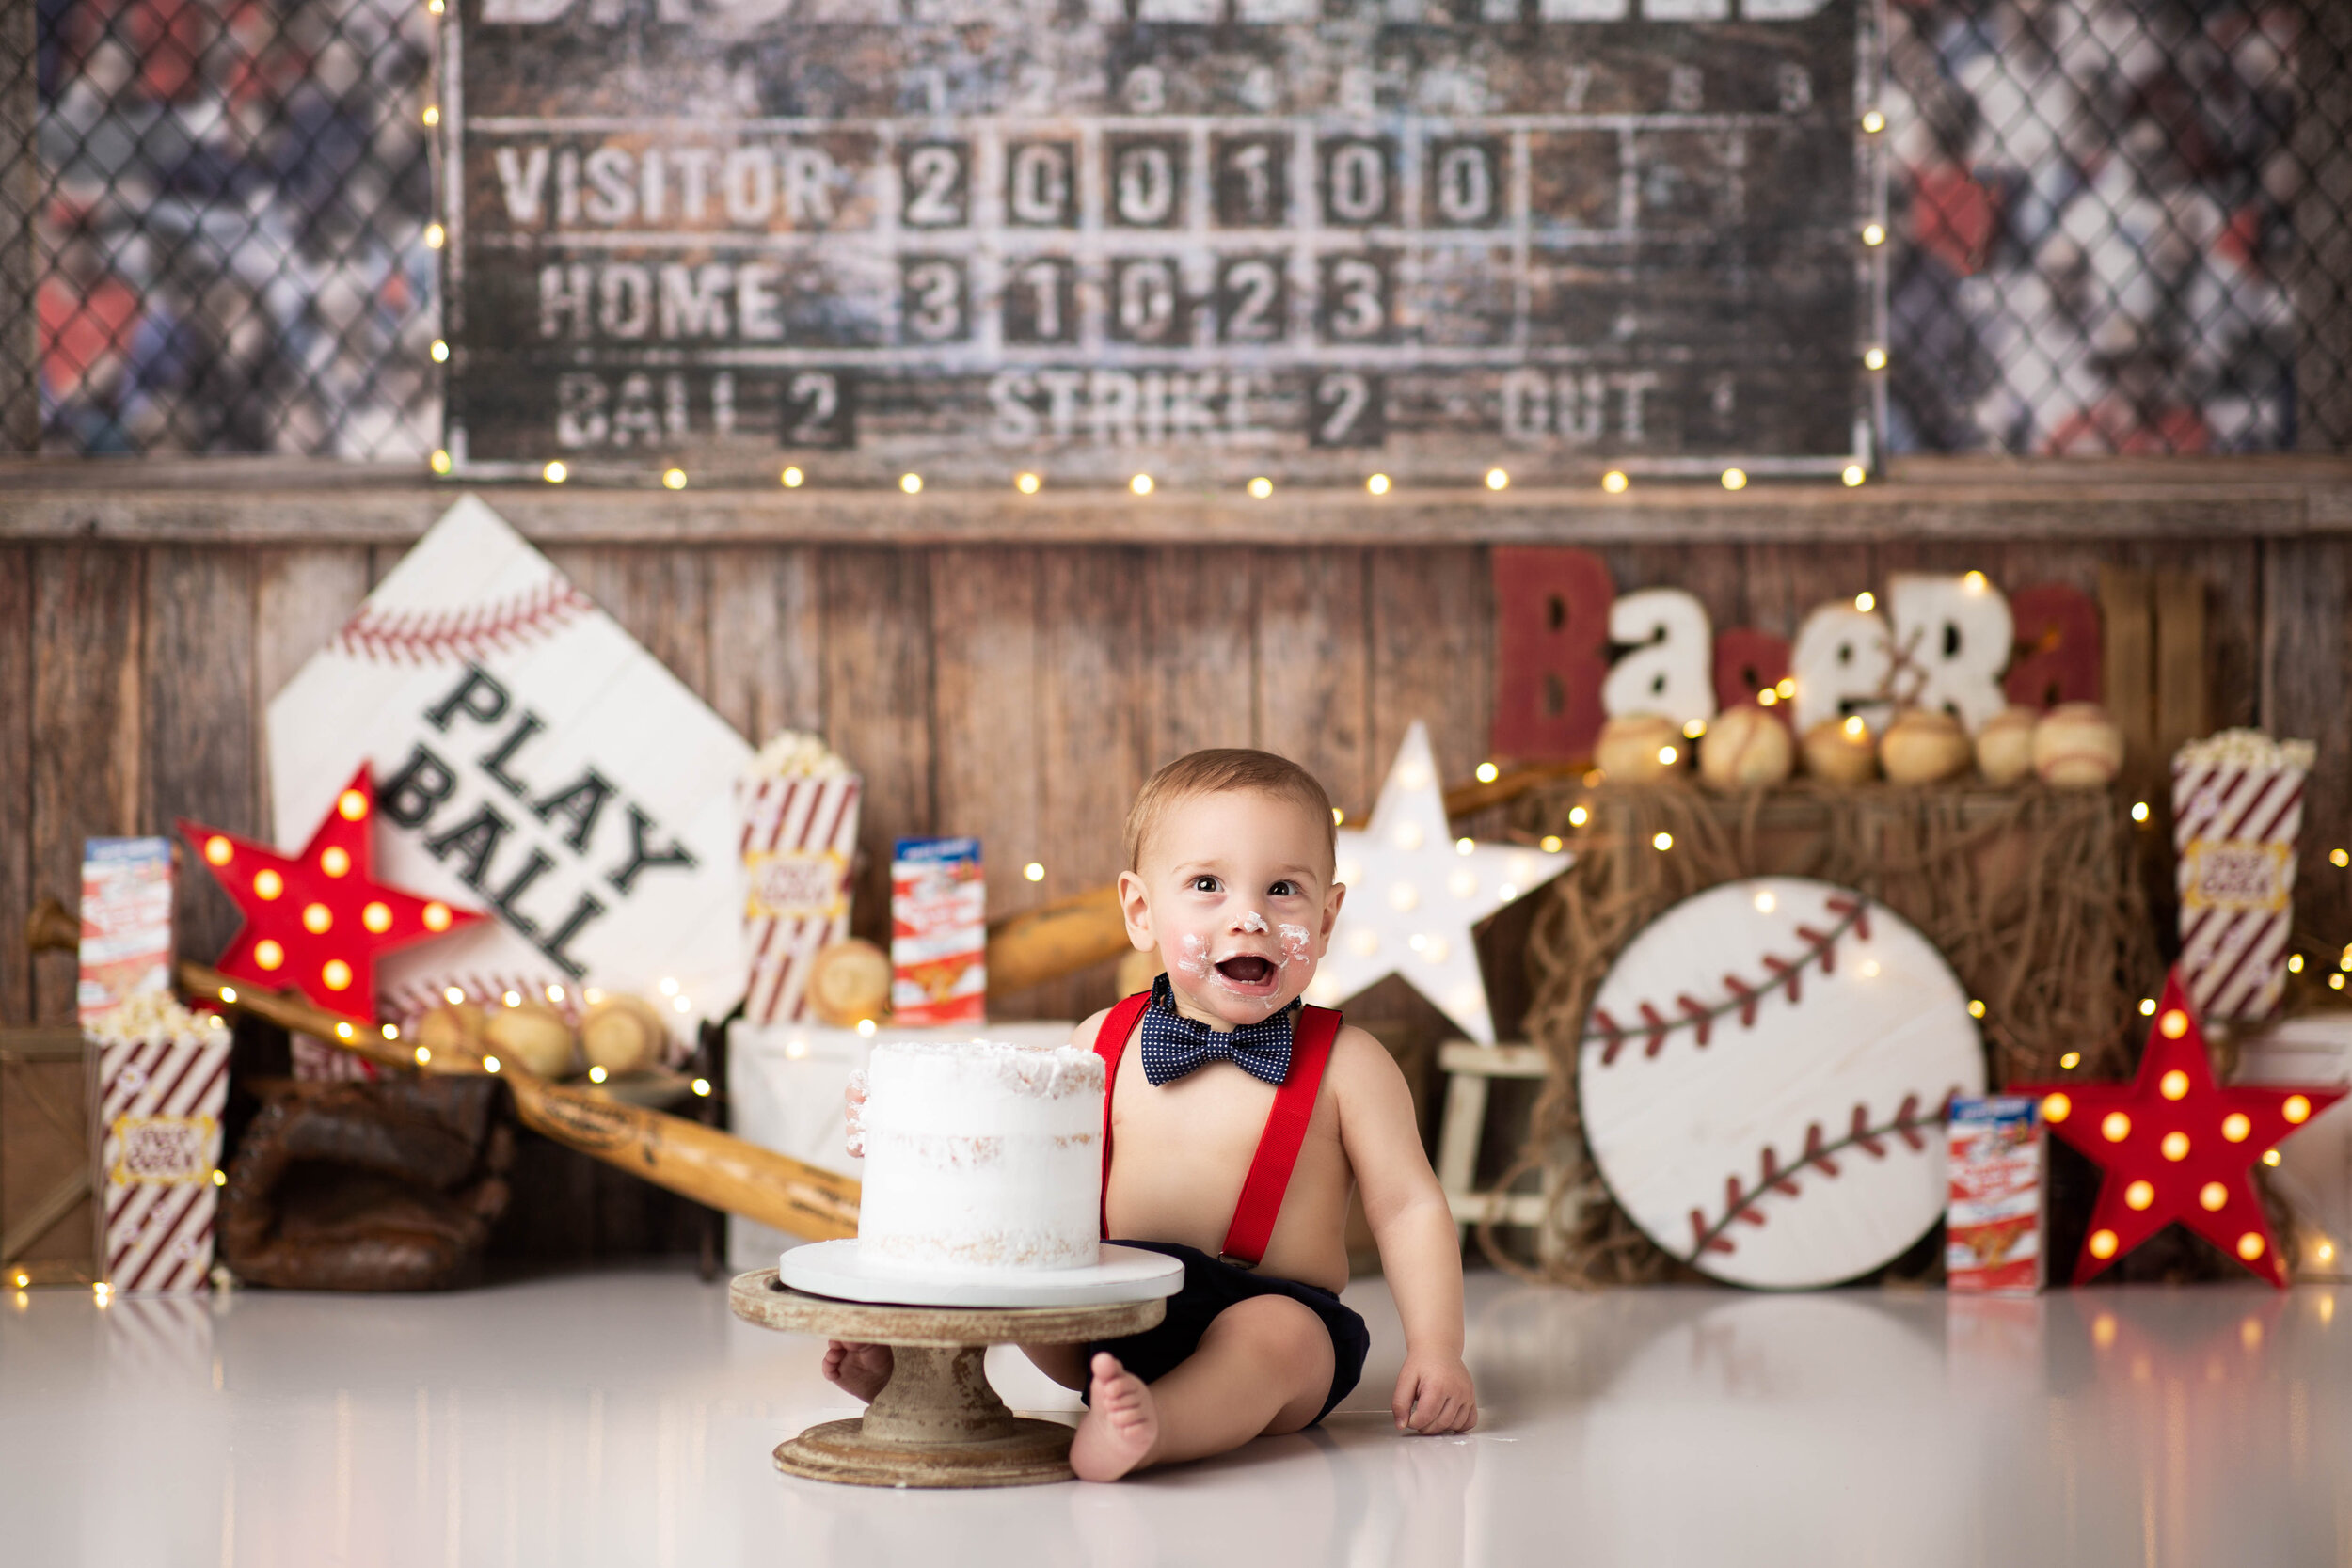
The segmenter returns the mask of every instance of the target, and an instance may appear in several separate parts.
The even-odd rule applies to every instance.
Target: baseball
[[[1802,741],[1807,773],[1833,784],[1849,784],[1868,782],[1877,772],[1877,756],[1867,726],[1859,718],[1823,719],[1806,731]]]
[[[421,1016],[416,1027],[415,1044],[428,1051],[436,1063],[456,1064],[475,1060],[482,1054],[485,1018],[483,1008],[470,1003],[438,1005]]]
[[[1900,784],[1918,784],[1943,781],[1963,772],[1970,765],[1974,749],[1964,729],[1954,717],[1939,710],[1909,709],[1899,715],[1880,741],[1880,763],[1888,780]]]
[[[591,1007],[583,1019],[580,1033],[582,1053],[590,1067],[601,1067],[613,1077],[657,1066],[669,1032],[656,1006],[639,996],[625,994],[611,996]]]
[[[2069,703],[2052,709],[2038,721],[2031,739],[2034,772],[2045,783],[2059,788],[2095,788],[2105,786],[2119,774],[2124,756],[2124,742],[2120,729],[2097,704]]]
[[[2013,705],[1992,717],[1979,731],[1975,743],[1977,766],[1981,776],[1992,784],[2007,788],[2033,773],[2033,732],[2042,715],[2036,708]]]
[[[1821,1287],[1858,1276],[1901,1255],[1939,1222],[1946,1204],[1944,1112],[1950,1096],[1983,1093],[1985,1065],[1965,993],[1938,951],[1909,923],[1858,893],[1807,879],[1769,877],[1721,884],[1670,908],[1625,946],[1596,994],[1579,1046],[1578,1088],[1587,1140],[1609,1191],[1625,1213],[1667,1253],[1724,1282],[1776,1288]]]
[[[877,944],[858,939],[850,939],[825,946],[818,954],[809,974],[806,991],[809,1005],[822,1022],[839,1027],[851,1027],[863,1021],[882,1019],[888,1012],[892,979],[891,960]]]
[[[1771,786],[1786,781],[1793,770],[1794,746],[1786,724],[1762,708],[1751,704],[1724,710],[1712,720],[1699,745],[1699,769],[1707,784],[1727,789]]]
[[[537,1001],[524,1001],[516,1006],[490,1012],[484,1028],[484,1045],[487,1053],[513,1061],[537,1076],[549,1079],[561,1078],[572,1072],[577,1058],[571,1028],[554,1008]]]
[[[1682,766],[1692,748],[1677,723],[1660,715],[1634,714],[1611,718],[1604,725],[1596,744],[1595,763],[1612,783],[1646,783],[1668,777]]]

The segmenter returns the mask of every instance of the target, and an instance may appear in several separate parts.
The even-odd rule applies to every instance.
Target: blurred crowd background
[[[1890,448],[2064,454],[2256,451],[2352,444],[2341,408],[2315,423],[2312,389],[2352,376],[2352,365],[2311,363],[2344,345],[2305,324],[2344,305],[2347,277],[2312,259],[2342,252],[2352,184],[2342,0],[1889,0]],[[386,460],[421,459],[437,442],[437,274],[427,135],[429,0],[38,0],[38,312],[42,445],[86,453],[265,452]]]

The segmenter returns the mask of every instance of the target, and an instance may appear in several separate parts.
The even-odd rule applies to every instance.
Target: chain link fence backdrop
[[[1890,0],[1886,126],[1893,150],[1888,444],[1893,451],[2066,454],[2344,451],[2352,433],[2352,3],[2330,0]],[[0,425],[8,448],[60,453],[255,453],[420,462],[438,441],[437,275],[428,115],[434,0],[0,0]],[[1490,16],[1494,0],[1426,0],[1431,11]]]

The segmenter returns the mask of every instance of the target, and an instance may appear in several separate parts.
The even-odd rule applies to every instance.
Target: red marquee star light
[[[2074,1279],[2082,1284],[2176,1219],[2281,1289],[2287,1284],[2286,1267],[2251,1179],[2253,1164],[2347,1092],[2343,1086],[2216,1085],[2201,1030],[2176,975],[2169,976],[2136,1080],[2130,1084],[2051,1084],[2016,1085],[2011,1092],[2040,1096],[2044,1123],[2106,1172]]]
[[[276,990],[293,985],[317,1006],[342,1016],[373,1023],[375,1018],[374,960],[387,952],[463,927],[486,916],[388,886],[372,877],[372,826],[375,805],[371,771],[364,763],[345,786],[298,857],[182,818],[178,828],[245,916],[245,923],[215,966],[223,974]]]

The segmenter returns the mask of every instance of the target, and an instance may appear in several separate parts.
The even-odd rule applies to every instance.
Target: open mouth
[[[1253,956],[1238,956],[1218,961],[1215,968],[1226,981],[1240,987],[1253,987],[1265,984],[1272,979],[1277,966],[1268,958]]]

